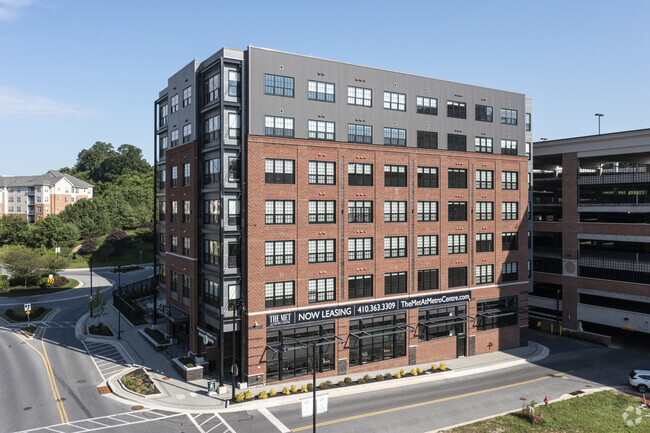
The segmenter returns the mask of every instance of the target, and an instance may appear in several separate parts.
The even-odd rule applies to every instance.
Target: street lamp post
[[[120,309],[122,301],[121,294],[121,265],[117,265],[118,271],[118,287],[117,291],[118,305],[117,309],[118,313],[118,334],[117,339],[120,340],[121,338],[121,311]]]
[[[598,135],[602,134],[601,133],[601,117],[602,117],[605,115],[601,113],[595,113],[594,115],[598,117]]]
[[[232,385],[232,402],[236,402],[235,401],[236,379],[238,374],[238,370],[236,360],[236,314],[238,310],[242,315],[242,324],[240,328],[240,332],[243,332],[243,315],[246,309],[244,302],[240,299],[237,303],[237,306],[233,305],[232,337],[232,363],[231,367]],[[242,370],[243,368],[243,358],[242,360]]]
[[[93,282],[92,278],[93,274],[93,269],[92,254],[89,259],[90,271],[90,294],[91,298],[93,294]],[[92,319],[93,315],[93,302],[91,299],[90,304],[90,316]]]

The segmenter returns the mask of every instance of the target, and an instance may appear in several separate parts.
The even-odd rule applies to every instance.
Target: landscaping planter
[[[189,381],[199,380],[203,378],[203,366],[187,367],[181,362],[180,362],[178,358],[173,358],[172,363],[174,367],[183,378],[184,380]]]
[[[168,347],[171,346],[171,343],[168,338],[166,343],[160,343],[148,334],[146,333],[144,329],[137,330],[145,339],[155,350],[159,352]]]
[[[154,382],[144,369],[138,368],[123,375],[118,381],[121,387],[125,390],[136,395],[147,398],[147,397],[158,396],[161,394],[160,390],[156,387]]]

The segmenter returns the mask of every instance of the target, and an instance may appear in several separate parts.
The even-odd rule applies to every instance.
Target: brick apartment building
[[[62,173],[56,170],[51,170],[42,175],[36,176],[0,176],[0,216],[18,216],[32,223],[52,214],[58,214],[71,204],[80,199],[93,197],[93,185],[68,174]]]
[[[650,308],[650,128],[608,134],[535,142],[533,211],[534,221],[534,262],[533,291],[530,297],[530,315],[533,325],[547,328],[551,325],[609,335],[621,334],[621,329],[649,334]]]
[[[312,344],[317,343],[316,367],[323,376],[410,365],[512,348],[526,343],[529,254],[528,190],[532,103],[526,95],[252,47],[244,51],[224,48],[201,63],[196,59],[172,76],[154,104],[158,177],[157,259],[167,331],[201,357],[223,378],[232,359],[233,321],[237,358],[244,359],[240,380],[255,383],[284,381],[307,375],[312,361]],[[241,298],[246,307],[245,314],[232,313]]]

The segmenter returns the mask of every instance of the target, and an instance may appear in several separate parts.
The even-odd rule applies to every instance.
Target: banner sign
[[[471,292],[468,291],[445,294],[440,294],[382,301],[347,305],[325,308],[305,310],[273,314],[267,314],[267,326],[275,326],[290,325],[323,320],[360,316],[377,313],[392,312],[402,310],[467,301],[471,300]]]

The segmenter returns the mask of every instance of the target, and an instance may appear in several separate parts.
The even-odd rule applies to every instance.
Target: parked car
[[[632,370],[629,375],[629,384],[637,389],[640,393],[646,393],[650,388],[650,370]]]

